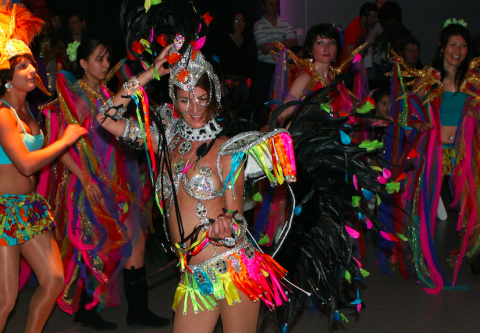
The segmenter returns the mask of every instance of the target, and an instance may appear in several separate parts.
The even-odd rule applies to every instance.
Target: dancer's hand
[[[480,112],[473,106],[467,106],[465,110],[465,113],[469,116],[475,119],[476,120],[480,120]]]
[[[98,204],[103,198],[103,194],[100,188],[96,182],[92,180],[92,181],[85,182],[87,181],[82,182],[82,184],[86,192],[90,192],[93,200],[94,204]]]
[[[75,143],[79,138],[88,134],[88,132],[85,128],[80,126],[80,125],[75,124],[71,124],[66,127],[61,139],[65,141],[69,146]]]
[[[213,240],[217,240],[224,239],[228,237],[232,237],[232,233],[230,225],[232,217],[231,213],[227,213],[226,215],[221,215],[215,219],[214,223],[209,227],[208,232],[208,237]]]
[[[430,123],[428,123],[416,122],[412,124],[412,127],[416,129],[418,132],[423,133],[426,131],[429,131],[433,129],[434,128],[432,124]]]
[[[170,44],[162,50],[162,52],[155,58],[154,63],[155,66],[160,77],[169,73],[170,71],[169,67],[165,68],[164,65],[167,61],[166,57],[167,57],[169,52],[173,46],[173,44]]]

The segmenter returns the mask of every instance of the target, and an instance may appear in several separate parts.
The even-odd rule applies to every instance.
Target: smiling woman
[[[55,159],[69,146],[74,144],[79,137],[86,134],[86,130],[77,125],[68,126],[61,137],[43,150],[44,136],[30,111],[26,98],[27,93],[36,88],[36,65],[28,45],[41,28],[43,22],[23,7],[6,1],[0,7],[0,29],[2,33],[0,40],[0,198],[0,273],[0,332],[4,329],[8,315],[14,306],[19,287],[20,255],[24,258],[36,275],[39,285],[32,299],[25,332],[32,333],[40,333],[63,287],[62,262],[52,229],[55,225],[50,207],[42,195],[35,191],[36,173]]]
[[[414,258],[415,273],[428,288],[428,293],[438,293],[444,287],[446,280],[442,270],[433,238],[442,185],[445,177],[450,176],[450,187],[454,192],[455,199],[452,205],[457,206],[459,212],[457,233],[461,236],[460,248],[451,259],[456,265],[452,286],[464,255],[473,260],[478,251],[479,234],[473,230],[478,230],[478,209],[480,198],[477,194],[480,187],[479,178],[478,159],[480,148],[478,129],[480,116],[478,103],[476,97],[479,90],[478,81],[476,77],[479,58],[469,62],[468,51],[470,44],[470,34],[463,20],[449,19],[444,24],[437,46],[436,53],[431,63],[422,70],[412,70],[400,59],[406,74],[416,78],[408,101],[409,123],[414,129],[406,140],[404,159],[398,163],[410,170],[402,198],[412,198],[414,193],[415,200],[403,200],[401,207],[412,215],[403,219],[405,232],[412,234],[410,248],[413,253],[407,252],[408,257]],[[480,276],[480,262],[477,258],[477,263],[472,268],[472,273]],[[414,148],[419,158],[409,159],[406,155]]]

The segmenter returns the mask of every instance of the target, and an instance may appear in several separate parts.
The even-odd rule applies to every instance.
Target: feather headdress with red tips
[[[0,70],[5,69],[10,69],[9,60],[16,56],[33,54],[28,46],[36,35],[41,31],[44,21],[34,15],[25,7],[21,5],[13,4],[10,0],[6,0],[0,6]]]

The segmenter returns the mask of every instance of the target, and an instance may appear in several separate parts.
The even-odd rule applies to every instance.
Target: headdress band
[[[450,18],[452,19],[447,19],[444,23],[443,28],[445,28],[450,25],[453,24],[457,24],[462,26],[466,28],[467,28],[467,24],[465,20],[461,19],[462,20],[458,20],[455,18]]]

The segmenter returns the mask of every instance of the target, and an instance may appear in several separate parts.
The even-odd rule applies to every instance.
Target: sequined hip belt
[[[181,279],[177,287],[172,308],[175,311],[184,297],[183,311],[186,315],[188,302],[191,302],[195,313],[206,310],[213,310],[218,300],[225,299],[230,306],[240,301],[240,290],[253,301],[263,300],[270,310],[288,300],[284,291],[285,287],[281,280],[287,272],[272,258],[256,249],[246,237],[243,242],[238,246],[198,264],[188,266],[181,274]]]

